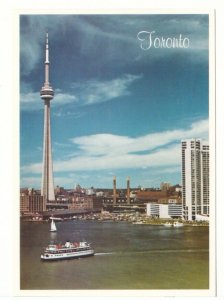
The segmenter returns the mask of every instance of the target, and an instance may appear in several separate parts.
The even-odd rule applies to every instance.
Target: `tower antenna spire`
[[[45,63],[49,63],[49,53],[48,40],[48,32],[46,32],[46,58]]]
[[[48,32],[46,32],[46,37],[45,52],[45,77],[44,86],[48,88],[49,86],[50,88],[49,75],[49,67],[50,63],[49,58],[49,49],[48,36]]]

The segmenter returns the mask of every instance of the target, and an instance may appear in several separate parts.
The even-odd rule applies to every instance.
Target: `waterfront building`
[[[93,196],[92,198],[93,204],[93,209],[100,209],[100,211],[103,207],[103,202],[104,198],[102,197],[97,196]]]
[[[45,78],[44,85],[40,92],[40,96],[44,103],[44,126],[43,149],[43,160],[42,179],[41,194],[44,200],[44,204],[43,209],[46,210],[46,203],[49,201],[55,201],[53,174],[52,152],[51,145],[51,138],[50,115],[50,101],[53,99],[54,93],[53,89],[50,84],[49,79],[49,57],[48,38],[48,34],[46,34],[45,60]]]
[[[146,212],[148,216],[161,218],[162,219],[181,218],[182,218],[182,205],[180,204],[172,204],[174,203],[167,204],[149,203],[147,203],[146,208]]]
[[[94,188],[92,187],[87,189],[86,188],[85,194],[89,196],[92,196],[96,194],[96,192]]]
[[[102,191],[98,191],[100,192],[96,192],[96,197],[103,197],[104,196],[104,192]]]
[[[166,203],[168,200],[168,192],[165,190],[161,191],[161,190],[140,190],[136,192],[136,201],[137,203],[141,203],[154,202],[154,203],[160,201],[164,203]]]
[[[175,192],[180,193],[182,192],[182,187],[178,185],[175,187]]]
[[[171,185],[171,184],[167,182],[163,182],[160,184],[160,188],[163,192],[165,190],[169,190],[169,189]]]
[[[76,210],[81,210],[79,209],[88,210],[92,210],[93,208],[93,201],[92,197],[86,197],[82,196],[84,197],[74,197],[71,204],[69,204],[69,209]]]
[[[178,200],[174,198],[170,199],[168,199],[168,203],[171,204],[177,204]]]
[[[195,220],[197,215],[205,215],[209,216],[209,145],[201,140],[199,139],[193,139],[189,140],[183,140],[182,143],[182,196],[183,214],[183,218],[187,220]]]
[[[25,194],[21,194],[20,197],[20,212],[23,213],[39,213],[43,211],[43,196],[36,194],[31,194],[27,195]]]
[[[23,193],[21,194],[20,195],[20,213],[29,213],[29,196]]]
[[[118,204],[117,205],[122,204],[126,204],[128,205],[133,204],[137,201],[134,200],[136,199],[130,198],[130,202],[128,204],[127,199],[125,196],[122,197],[118,195],[116,195],[116,204],[114,205]],[[114,206],[113,195],[112,197],[110,196],[107,196],[103,197],[103,204],[113,204]]]

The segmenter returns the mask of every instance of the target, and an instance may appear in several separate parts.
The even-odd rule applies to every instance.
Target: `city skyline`
[[[56,91],[52,107],[52,140],[54,177],[55,185],[71,188],[78,184],[85,187],[112,187],[112,178],[116,175],[118,188],[126,186],[126,177],[130,176],[130,186],[159,186],[162,181],[167,181],[173,184],[181,183],[181,140],[195,138],[208,140],[208,15],[68,15],[29,15],[20,17],[20,37],[21,119],[21,187],[30,186],[39,189],[41,182],[42,160],[43,110],[39,92],[43,76],[44,47],[46,28],[49,34],[51,73],[51,83]],[[190,40],[189,48],[151,48],[143,51],[141,42],[138,38],[138,33],[145,30],[154,31],[159,37],[174,38],[180,34]]]

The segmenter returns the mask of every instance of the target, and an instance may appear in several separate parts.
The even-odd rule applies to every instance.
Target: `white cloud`
[[[81,103],[84,105],[106,102],[119,97],[129,95],[130,93],[129,88],[132,83],[142,78],[142,75],[126,74],[122,76],[111,80],[104,81],[90,80],[84,82],[72,83],[72,87],[76,92]]]
[[[165,168],[153,170],[155,171],[152,173],[157,174],[166,174],[164,173],[169,174],[171,174],[175,173],[180,172],[180,167],[179,165],[177,166],[165,167]]]
[[[99,134],[71,139],[72,142],[78,146],[78,152],[69,155],[69,159],[57,161],[54,161],[54,172],[61,172],[99,170],[106,170],[132,168],[144,168],[163,167],[169,170],[168,167],[176,166],[180,165],[181,152],[180,139],[197,138],[208,139],[208,120],[202,120],[192,124],[189,129],[182,129],[150,134],[140,137],[134,138],[123,136],[118,136],[110,134]],[[22,167],[22,172],[25,173],[41,173],[41,163],[38,163]]]
[[[21,177],[20,184],[20,186],[29,188],[32,187],[39,187],[41,182],[41,176],[37,177],[27,176],[28,177],[24,176],[26,177]]]
[[[22,93],[20,95],[20,105],[22,110],[27,110],[31,111],[35,110],[40,109],[43,107],[43,101],[42,101],[38,92],[34,92],[28,91],[30,92]]]
[[[59,93],[57,94],[56,92],[54,99],[55,100],[54,103],[55,106],[58,106],[70,103],[77,102],[78,100],[76,96],[72,94],[66,93]]]
[[[92,156],[113,154],[113,155],[129,153],[135,153],[150,150],[157,149],[155,148],[168,145],[171,143],[180,141],[181,139],[185,139],[195,137],[199,137],[203,139],[207,139],[208,129],[208,120],[203,120],[192,124],[193,125],[188,129],[182,129],[159,132],[135,138],[126,136],[121,136],[109,134],[99,134],[79,137],[71,139],[72,142],[77,145],[84,152]]]
[[[129,95],[130,91],[129,89],[132,83],[142,78],[142,75],[126,74],[122,76],[111,80],[104,81],[90,80],[80,83],[80,82],[71,84],[74,91],[73,93],[63,93],[58,89],[55,90],[55,95],[52,101],[52,106],[57,107],[72,103],[82,106],[83,105],[88,105],[105,102],[115,99],[119,97]],[[35,92],[29,90],[29,87],[26,86],[25,91],[21,93],[20,97],[21,101],[21,109],[26,111],[30,110],[31,111],[41,109],[43,108],[43,102],[40,97],[39,91]],[[56,116],[64,116],[65,113],[58,112]]]
[[[71,145],[71,144],[66,143],[54,142],[54,146],[56,146],[61,148],[65,148],[69,147],[70,149]]]
[[[21,71],[23,75],[28,75],[36,67],[39,62],[40,64],[41,58],[44,62],[44,48],[45,40],[44,38],[47,30],[49,32],[50,52],[51,50],[51,42],[56,35],[58,39],[58,34],[63,35],[66,25],[69,28],[67,20],[63,15],[58,15],[49,19],[49,15],[34,15],[30,16],[25,17],[26,20],[24,25],[23,23],[24,21],[22,16],[21,21],[20,49],[21,60],[22,66]]]
[[[111,27],[117,26],[117,22],[111,21],[106,17],[103,18],[102,26],[95,25],[86,17],[79,15],[58,15],[54,16],[42,15],[35,15],[31,16],[26,16],[25,24],[21,23],[20,47],[20,51],[22,66],[21,71],[23,75],[27,75],[34,70],[38,63],[40,63],[41,59],[44,61],[44,44],[45,42],[44,37],[47,29],[49,33],[50,53],[51,56],[52,42],[57,38],[57,44],[64,43],[63,38],[67,38],[68,31],[74,30],[74,37],[77,31],[83,38],[80,42],[79,40],[81,52],[91,52],[92,46],[99,37],[103,40],[109,41],[112,46],[117,47],[115,40],[125,41],[129,43],[135,43],[134,35],[131,36],[120,30],[114,31]],[[106,29],[107,24],[110,26]],[[94,20],[98,20],[96,16]]]
[[[21,93],[20,97],[21,109],[27,111],[31,111],[38,110],[43,108],[43,101],[40,97],[40,96],[39,92],[29,92],[25,93]],[[77,102],[77,97],[74,95],[67,93],[63,93],[59,92],[61,93],[56,93],[53,100],[52,101],[52,106],[57,107],[57,106],[61,106],[70,103]]]
[[[96,48],[100,47],[109,50],[106,56],[107,60],[111,58],[111,50],[119,49],[118,55],[124,59],[133,56],[136,49],[136,34],[141,30],[148,30],[155,29],[159,35],[167,35],[181,33],[188,36],[192,40],[190,51],[196,48],[207,49],[208,45],[207,40],[207,25],[206,16],[189,16],[187,17],[162,15],[158,16],[142,15],[128,15],[124,16],[116,15],[110,16],[101,14],[101,16],[61,15],[52,16],[44,15],[38,15],[26,16],[26,21],[21,23],[20,47],[22,67],[21,70],[23,74],[29,74],[37,65],[41,60],[44,53],[44,36],[47,28],[50,35],[50,43],[56,39],[58,44],[63,43],[62,39],[67,37],[68,32],[73,30],[75,38],[77,31],[82,38],[79,42],[80,52],[90,54],[93,50],[93,44]],[[102,64],[100,55],[98,55],[98,62]],[[126,56],[123,55],[124,45]],[[162,55],[168,55],[167,51]],[[154,55],[159,53],[155,50]]]
[[[54,186],[65,186],[74,187],[76,182],[77,182],[78,178],[77,179],[77,175],[75,176],[55,176],[54,179]],[[39,183],[40,185],[40,182]]]

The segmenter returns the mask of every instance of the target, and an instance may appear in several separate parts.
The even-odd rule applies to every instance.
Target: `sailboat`
[[[57,230],[54,220],[52,218],[51,225],[50,232],[56,232]]]

